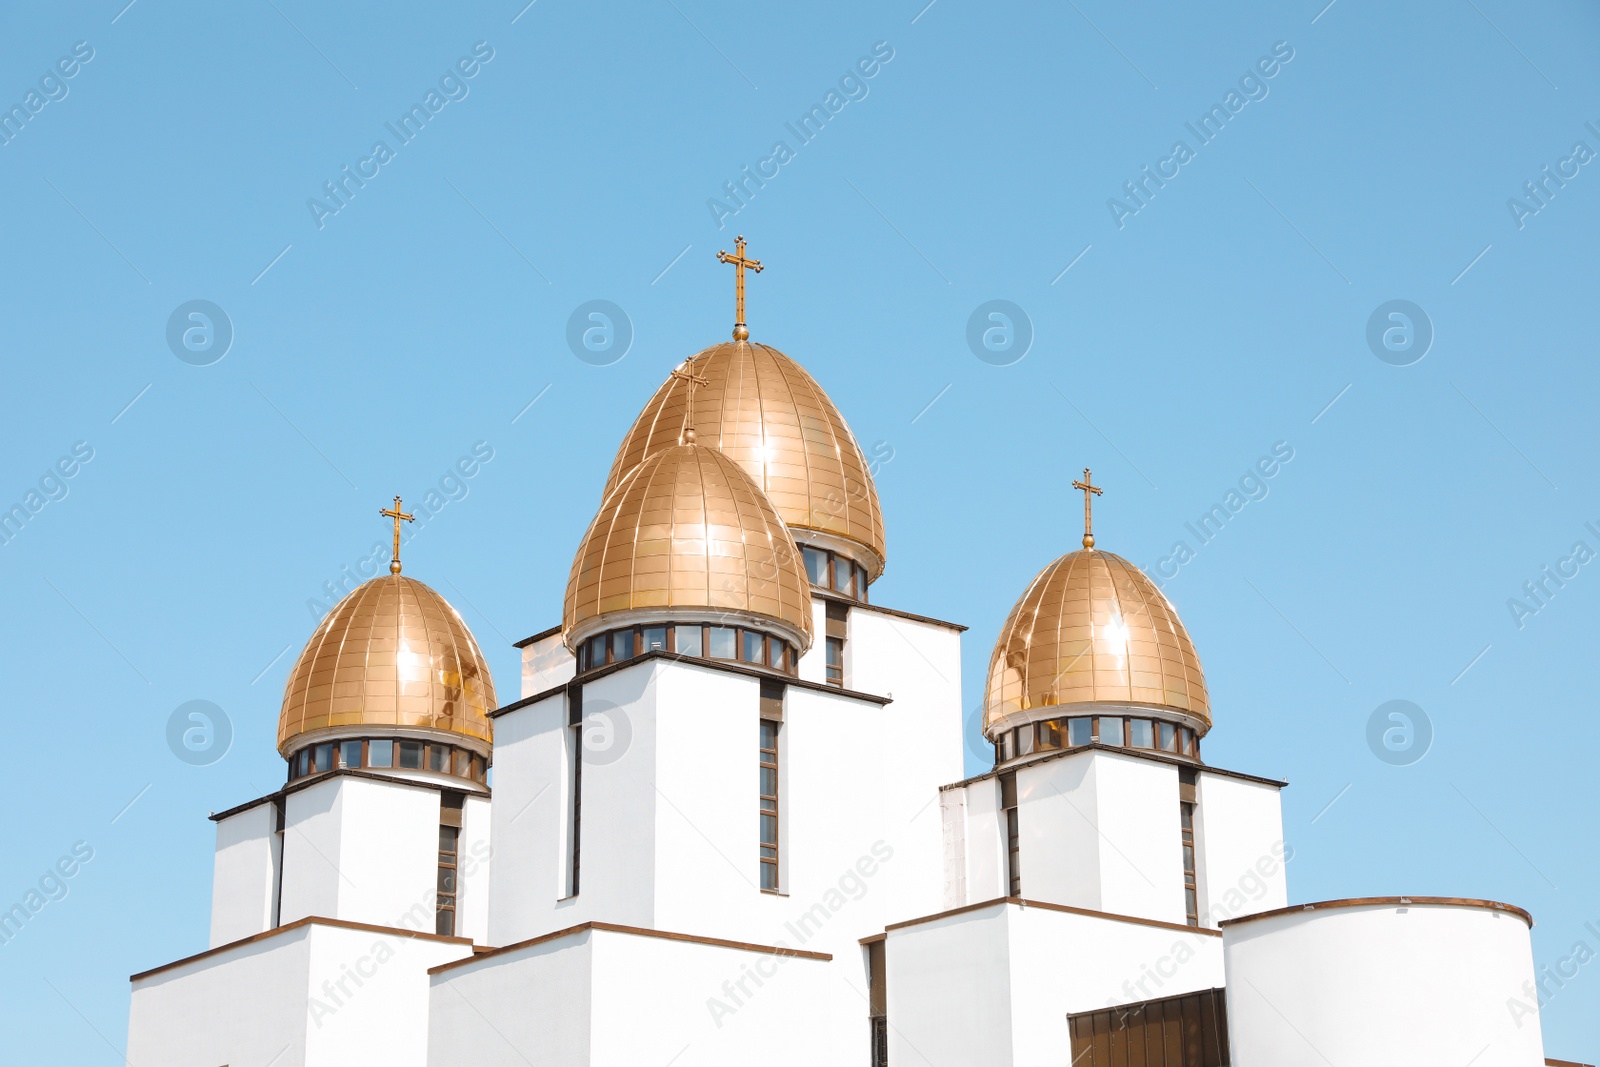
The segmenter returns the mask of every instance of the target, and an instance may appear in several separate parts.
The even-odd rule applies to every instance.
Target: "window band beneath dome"
[[[753,627],[709,624],[697,622],[665,622],[636,625],[604,631],[586,638],[579,646],[576,654],[579,673],[622,662],[650,652],[668,652],[687,657],[733,661],[777,671],[792,676],[797,676],[799,653],[790,642]]]
[[[288,757],[288,781],[340,769],[411,770],[450,775],[483,784],[486,780],[489,761],[482,755],[459,745],[408,738],[340,738],[305,745]]]
[[[1005,731],[994,741],[997,764],[1041,753],[1096,745],[1160,752],[1168,755],[1200,761],[1200,738],[1192,728],[1158,718],[1126,715],[1095,715],[1065,717],[1026,723]]]

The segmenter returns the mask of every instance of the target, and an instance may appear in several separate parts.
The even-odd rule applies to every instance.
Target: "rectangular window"
[[[393,754],[394,742],[390,740],[373,740],[368,743],[368,766],[376,768],[388,768],[393,766]]]
[[[643,627],[641,652],[663,651],[667,649],[667,631],[665,626]]]
[[[746,629],[743,633],[743,658],[745,662],[759,665],[765,663],[765,643],[764,634]]]
[[[843,655],[844,639],[835,637],[827,637],[826,642],[826,681],[831,685],[843,687]]]
[[[324,772],[332,770],[333,758],[333,746],[330,742],[314,746],[314,765],[313,770],[317,772]]]
[[[1034,724],[1029,724],[1016,728],[1017,745],[1016,750],[1018,756],[1030,755],[1034,750],[1035,733]]]
[[[865,568],[857,566],[856,571],[856,598],[865,603],[868,598],[868,575]]]
[[[1020,851],[1020,832],[1015,774],[1007,774],[1000,779],[1001,806],[1004,812],[1007,848],[1008,895],[1014,897],[1021,896]]]
[[[615,631],[611,636],[612,662],[620,662],[631,658],[634,653],[634,633],[631,629]]]
[[[1180,817],[1186,905],[1186,914],[1188,925],[1198,927],[1197,884],[1193,819],[1194,803],[1180,802]]]
[[[1124,720],[1119,717],[1099,717],[1098,722],[1098,736],[1101,744],[1111,746],[1124,746]]]
[[[1163,751],[1172,752],[1178,752],[1177,733],[1177,727],[1170,723],[1162,722],[1157,725],[1159,729],[1160,747]]]
[[[785,658],[786,646],[784,642],[776,639],[768,639],[768,666],[781,670],[785,668]]]
[[[765,890],[777,891],[779,887],[779,778],[778,739],[780,723],[761,719],[759,760],[760,780],[759,808],[760,828],[760,887]]]
[[[453,774],[459,777],[470,777],[472,754],[465,749],[454,749],[453,766]]]
[[[735,659],[737,650],[737,632],[733,627],[709,627],[709,657],[717,659]]]
[[[570,873],[568,896],[577,896],[579,892],[581,859],[581,807],[583,751],[583,727],[581,718],[571,727],[572,741],[572,779]],[[581,696],[574,702],[581,708]]]
[[[805,567],[811,584],[826,588],[828,584],[828,554],[824,551],[806,546],[803,550]]]
[[[362,766],[362,759],[361,754],[362,744],[361,740],[347,740],[339,743],[339,766],[347,768],[358,768]]]
[[[589,668],[595,668],[605,665],[608,642],[606,635],[600,634],[590,639],[588,643],[589,653]]]
[[[833,560],[833,590],[848,595],[854,595],[854,567],[850,561],[842,557],[835,556]]]
[[[1072,748],[1089,744],[1093,735],[1092,728],[1093,723],[1092,719],[1085,717],[1068,719],[1068,743]]]
[[[459,827],[440,825],[439,832],[436,921],[436,934],[452,936],[456,933],[457,865],[459,838]]]
[[[1146,719],[1129,719],[1128,723],[1129,727],[1129,746],[1139,748],[1154,748],[1152,722]]]
[[[1037,747],[1041,750],[1052,750],[1061,748],[1060,723],[1057,719],[1038,723]]]
[[[421,742],[400,741],[399,746],[399,767],[403,769],[423,769],[424,746]]]
[[[673,632],[674,640],[674,651],[679,654],[698,657],[703,655],[702,627],[697,625],[676,625]]]
[[[428,769],[435,772],[448,773],[450,768],[450,750],[449,746],[435,744],[429,746],[429,760]]]

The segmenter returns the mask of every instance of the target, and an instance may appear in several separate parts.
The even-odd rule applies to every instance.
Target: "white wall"
[[[215,947],[263,932],[272,926],[276,899],[280,844],[276,829],[276,807],[269,800],[217,821],[210,937],[209,946]]]
[[[1009,904],[999,904],[890,931],[886,948],[890,1062],[941,1067],[1000,1064],[1018,1067],[1056,1067],[1067,1062],[1071,1045],[1066,1016],[1105,1007],[1217,987],[1223,984],[1222,940],[1210,934]]]
[[[356,1062],[422,1067],[427,1044],[427,968],[470,954],[470,945],[312,924],[250,942],[133,982],[127,1062],[165,1067],[265,1067],[343,1067]]]
[[[464,800],[461,833],[458,843],[458,869],[457,936],[469,937],[477,944],[489,944],[489,913],[492,864],[492,804],[488,798],[469,794]]]
[[[603,930],[587,930],[457,967],[432,977],[429,1047],[433,1064],[471,1063],[477,1067],[553,1065],[564,1067],[638,1067],[642,1064],[692,1063],[699,1067],[744,1067],[756,1063],[813,1067],[817,1064],[863,1062],[867,1048],[866,1003],[842,983],[828,962]]]
[[[491,813],[494,875],[489,885],[488,943],[507,945],[555,929],[550,914],[556,900],[564,894],[565,876],[564,847],[569,799],[565,753],[567,710],[565,694],[559,694],[495,718],[494,734],[495,786]]]
[[[1223,927],[1230,1040],[1233,1067],[1325,1067],[1329,1063],[1384,1067],[1412,1067],[1416,1064],[1471,1064],[1475,1067],[1540,1067],[1544,1061],[1538,1015],[1514,1018],[1507,1001],[1528,999],[1523,986],[1535,977],[1528,926],[1514,914],[1477,907],[1421,905],[1370,905],[1293,912]]]
[[[576,674],[576,659],[563,643],[563,635],[558,632],[522,647],[521,672],[521,698],[526,698],[549,690],[571,679]]]
[[[1195,831],[1199,909],[1203,924],[1214,928],[1219,921],[1287,906],[1288,900],[1285,861],[1289,853],[1284,842],[1279,789],[1273,786],[1201,771],[1196,788]]]
[[[393,926],[404,924],[431,932],[436,891],[440,792],[436,788],[341,774],[286,796],[281,923],[312,916]]]

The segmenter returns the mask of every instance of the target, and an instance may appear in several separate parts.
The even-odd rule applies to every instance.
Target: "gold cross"
[[[726,250],[720,250],[717,255],[719,262],[735,265],[736,283],[736,321],[733,331],[733,338],[737,341],[746,341],[750,335],[745,320],[745,279],[744,272],[747,267],[758,273],[763,270],[762,262],[745,256],[746,241],[740,234],[736,239],[735,253],[730,255]]]
[[[1092,532],[1092,495],[1103,495],[1103,489],[1092,484],[1090,468],[1085,468],[1082,481],[1075,480],[1072,484],[1074,488],[1084,491],[1084,534],[1082,542],[1084,548],[1092,548],[1095,542]]]
[[[695,374],[691,366],[688,360],[683,366],[672,371],[670,377],[688,382],[688,404],[681,444],[695,444],[694,411],[694,393],[697,385],[708,385],[709,381],[705,377]]]
[[[394,522],[393,545],[393,556],[390,567],[390,573],[395,574],[401,573],[400,553],[401,521],[412,522],[415,518],[414,514],[404,513],[401,509],[401,497],[395,496],[393,509],[380,509],[380,515],[393,518]]]

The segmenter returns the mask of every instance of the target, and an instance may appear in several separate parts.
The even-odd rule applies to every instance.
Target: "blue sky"
[[[732,284],[713,256],[743,231],[768,269],[749,284],[751,334],[798,358],[828,388],[864,446],[893,452],[878,474],[891,550],[876,601],[969,624],[962,667],[966,706],[975,707],[995,630],[1031,576],[1078,540],[1082,467],[1107,489],[1095,512],[1099,545],[1153,570],[1186,540],[1194,554],[1162,580],[1202,653],[1216,717],[1208,761],[1292,781],[1284,795],[1293,900],[1398,893],[1492,897],[1533,911],[1535,959],[1553,967],[1580,939],[1598,950],[1594,659],[1600,565],[1573,559],[1576,541],[1600,552],[1592,315],[1600,169],[1573,149],[1600,150],[1595,8],[1570,0],[1530,9],[1499,0],[1202,5],[904,3],[763,8],[699,0],[377,6],[256,0],[229,6],[116,0],[0,12],[0,105],[28,110],[0,149],[6,216],[0,284],[8,404],[0,429],[0,502],[40,505],[0,553],[10,810],[0,894],[8,905],[81,840],[94,854],[0,955],[0,1014],[11,1059],[114,1064],[125,1039],[128,974],[204,947],[213,839],[204,815],[269,791],[283,779],[273,737],[282,681],[315,620],[306,603],[387,535],[377,507],[420,499],[481,441],[493,456],[416,534],[406,568],[456,603],[486,648],[505,697],[518,685],[513,641],[557,622],[567,569],[625,427],[675,362],[728,334]],[[1548,1054],[1600,1057],[1600,969],[1586,966],[1543,1011]],[[235,736],[220,762],[191,767],[167,748],[167,719],[191,699],[224,708]],[[568,316],[591,299],[622,307],[634,333],[626,357],[601,367],[568,349]],[[1388,700],[1412,701],[1432,725],[1426,756],[1395,766],[1368,748],[1368,719]],[[204,367],[176,358],[168,318],[193,299],[220,306],[233,332],[225,357]],[[991,299],[1021,307],[1033,339],[1021,360],[979,359],[967,343],[968,317]],[[1380,359],[1366,339],[1373,312],[1394,299],[1420,307],[1434,336],[1421,360]],[[1208,543],[1186,530],[1281,442],[1293,453]],[[334,214],[307,206],[347,166],[371,175]],[[386,129],[433,89],[441,107],[408,143]],[[837,113],[807,142],[788,129],[833,89]],[[770,175],[738,205],[722,189],[747,166]],[[1535,603],[1523,591],[1548,565],[1570,573]],[[1148,168],[1170,176],[1134,202],[1123,191]],[[1216,104],[1227,117],[1207,144],[1190,129]]]

